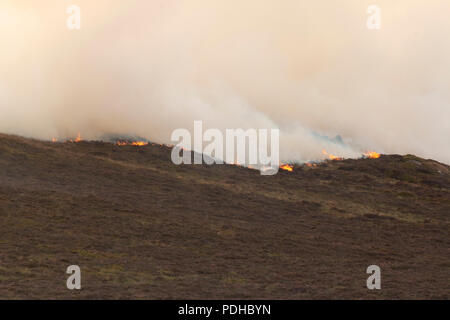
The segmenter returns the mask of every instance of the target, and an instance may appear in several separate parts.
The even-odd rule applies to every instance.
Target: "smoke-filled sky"
[[[305,161],[323,158],[322,149],[339,156],[356,157],[363,151],[372,150],[384,153],[409,153],[450,163],[450,0],[235,0],[47,0],[33,1],[1,0],[0,8],[0,131],[44,139],[72,137],[80,132],[85,139],[95,139],[107,134],[139,135],[154,141],[169,143],[172,131],[177,128],[193,128],[193,120],[203,120],[205,128],[280,128],[281,160]],[[73,3],[81,8],[81,30],[68,31],[66,8]],[[381,30],[370,30],[366,27],[367,9],[373,3],[381,8]],[[336,143],[323,137],[333,138],[340,134],[346,145]]]

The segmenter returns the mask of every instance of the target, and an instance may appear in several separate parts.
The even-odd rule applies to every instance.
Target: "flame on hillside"
[[[281,165],[280,168],[280,169],[291,172],[293,171],[293,166],[292,166],[288,164],[283,164],[285,165]]]
[[[375,159],[380,158],[381,155],[378,153],[373,151],[369,151],[365,153],[364,152],[364,156],[368,158]]]
[[[76,137],[75,142],[79,142],[82,141],[81,135],[82,134],[78,133],[77,138]]]
[[[310,162],[306,163],[306,166],[309,167],[317,167],[317,164],[315,163],[311,163]]]
[[[145,141],[118,140],[114,143],[118,146],[132,146],[141,147],[146,146],[151,144]],[[363,153],[363,158],[376,159],[381,157],[382,155],[374,151],[368,151]],[[330,160],[336,161],[340,160],[344,160],[344,158],[328,153],[324,148],[321,153],[326,156]],[[295,166],[287,164],[282,164],[279,168],[284,171],[293,172]],[[65,140],[65,142],[76,143],[83,141],[82,137],[80,132],[75,139]],[[311,167],[317,167],[317,163],[305,163],[306,166]],[[51,141],[55,143],[59,141],[57,138],[53,137]],[[159,144],[151,143],[152,146],[164,146],[164,144]],[[249,169],[257,169],[251,166],[248,166]],[[243,166],[235,162],[234,165],[239,166]],[[173,147],[173,145],[165,145],[169,147]]]
[[[74,143],[78,143],[82,141],[82,138],[80,133],[78,133],[76,138],[74,139],[66,140],[66,142]],[[58,142],[58,139],[56,138],[52,138],[52,142]]]
[[[323,154],[329,158],[327,159],[334,160],[343,160],[343,158],[336,156],[332,154],[329,154],[324,148],[322,151],[322,155]]]
[[[118,141],[117,140],[116,145],[121,146],[146,146],[150,143],[147,142],[141,141]]]

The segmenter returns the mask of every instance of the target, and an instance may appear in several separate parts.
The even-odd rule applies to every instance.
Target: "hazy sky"
[[[140,135],[160,142],[170,143],[170,134],[176,128],[191,128],[194,120],[203,120],[206,127],[225,128],[264,128],[279,127],[281,131],[281,154],[283,159],[303,161],[322,158],[322,148],[341,156],[356,156],[369,149],[387,153],[409,153],[450,163],[450,1],[446,0],[243,0],[237,1],[177,0],[50,0],[30,1],[2,0],[0,4],[0,131],[46,139],[73,136],[80,131],[84,137],[93,139],[108,133]],[[81,7],[81,31],[71,31],[66,28],[66,8],[73,3]],[[376,3],[381,9],[381,30],[370,30],[366,27],[367,7]],[[312,133],[332,137],[340,134],[349,147],[338,146]]]

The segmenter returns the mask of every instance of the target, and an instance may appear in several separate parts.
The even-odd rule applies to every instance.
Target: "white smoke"
[[[239,1],[181,0],[123,1],[55,0],[27,1],[3,0],[0,4],[0,131],[44,139],[72,137],[80,132],[85,139],[96,139],[105,134],[139,135],[158,142],[170,143],[171,132],[178,127],[192,129],[194,120],[202,120],[207,128],[280,128],[281,160],[305,161],[323,158],[322,150],[344,157],[356,157],[368,149],[386,153],[409,153],[450,163],[450,19],[450,2],[446,0],[377,0],[383,16],[381,30],[368,31],[366,9],[374,1],[358,0],[331,1],[327,0],[245,0]],[[66,8],[74,3],[81,8],[82,22],[81,31],[69,31],[66,26]],[[338,135],[343,138],[344,144],[333,138]]]

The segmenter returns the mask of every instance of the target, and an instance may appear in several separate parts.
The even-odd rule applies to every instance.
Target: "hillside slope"
[[[449,298],[450,268],[450,167],[431,160],[395,155],[372,159],[329,161],[315,167],[299,166],[292,172],[280,171],[276,176],[261,176],[258,171],[227,165],[176,166],[171,163],[169,147],[153,145],[143,147],[121,146],[101,142],[51,143],[0,134],[0,298],[190,298],[272,298],[276,299],[347,298]],[[66,288],[66,267],[75,264],[82,269],[82,290],[74,292]],[[366,287],[366,268],[373,264],[380,265],[382,273],[382,290],[369,291]]]

